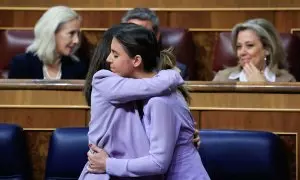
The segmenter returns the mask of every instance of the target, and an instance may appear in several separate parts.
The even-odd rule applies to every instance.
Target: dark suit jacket
[[[184,80],[188,80],[189,79],[188,68],[185,64],[181,63],[178,61],[176,61],[176,65],[178,69],[179,68],[181,72],[180,73],[182,77]]]
[[[8,78],[13,79],[44,79],[43,72],[43,62],[36,56],[32,53],[26,53],[24,54],[18,55],[13,58],[10,63]],[[62,65],[61,66],[62,73],[61,75],[61,79],[85,79],[86,74],[88,69],[88,67],[86,63],[82,61],[76,62],[78,61],[73,61],[70,57],[64,56],[63,56],[61,60]]]

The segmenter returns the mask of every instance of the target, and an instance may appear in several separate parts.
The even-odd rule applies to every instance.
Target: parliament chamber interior
[[[80,46],[76,53],[88,67],[93,57],[94,49],[101,43],[106,31],[114,25],[119,24],[125,13],[135,7],[150,8],[159,17],[159,42],[162,48],[173,48],[177,62],[186,67],[185,84],[191,96],[189,109],[195,122],[195,129],[199,130],[200,144],[198,149],[202,162],[211,180],[235,180],[239,179],[274,180],[299,180],[299,154],[300,112],[300,53],[300,1],[275,0],[213,1],[198,0],[194,1],[172,0],[151,1],[119,0],[60,1],[18,0],[5,0],[0,2],[0,148],[0,179],[45,179],[49,180],[78,179],[81,172],[87,162],[89,122],[91,118],[90,108],[84,95],[85,79],[47,79],[9,78],[12,65],[11,61],[15,56],[26,52],[27,47],[35,40],[35,26],[39,19],[50,7],[60,5],[69,6],[81,16],[80,39]],[[236,24],[255,18],[263,18],[273,24],[278,33],[279,40],[282,45],[288,65],[287,70],[294,78],[295,82],[254,82],[230,81],[226,82],[214,81],[214,75],[230,66],[236,66],[238,61],[235,50],[232,46],[232,31]]]

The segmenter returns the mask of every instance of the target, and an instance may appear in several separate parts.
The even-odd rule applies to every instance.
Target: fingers
[[[250,63],[246,63],[243,68],[244,71],[247,76],[248,76],[252,73],[252,69],[249,64]]]
[[[97,168],[97,163],[91,159],[88,160],[88,164],[87,168],[91,169],[92,170],[94,171],[93,172],[97,172],[95,171],[94,170],[98,169]]]
[[[88,167],[93,168],[91,167],[95,165],[90,161],[88,161]]]
[[[90,157],[88,157],[88,161],[91,162],[94,160]]]
[[[201,148],[200,147],[201,140],[200,142],[200,139],[197,143],[197,149]]]
[[[97,146],[94,144],[90,144],[89,146],[91,150],[97,153],[101,151],[102,149]]]
[[[263,72],[262,72],[258,69],[257,68],[252,62],[248,62],[250,63],[245,64],[243,68],[244,71],[248,81],[253,82],[261,82],[265,81],[264,77]]]
[[[105,173],[105,171],[98,169],[95,167],[89,165],[88,167],[87,165],[87,168],[88,172],[96,174],[101,173]]]
[[[249,64],[250,69],[251,67],[252,72],[260,72],[260,71],[251,61]]]
[[[251,62],[247,63],[246,63],[243,68],[245,72],[250,74],[256,72],[260,72],[255,65]]]
[[[87,153],[88,158],[94,158],[95,154],[94,154],[89,151]]]
[[[88,172],[92,173],[96,173],[96,171],[97,170],[93,169],[90,165],[88,166],[87,167]]]
[[[93,167],[96,163],[97,162],[95,162],[91,159],[88,160],[88,164],[92,169]]]
[[[88,155],[88,161],[89,165],[94,164],[95,164],[96,159],[94,158],[96,158],[95,155],[89,152],[87,153]]]
[[[244,65],[243,69],[248,80],[250,80],[250,79],[252,72],[252,71],[248,63]]]
[[[197,143],[200,142],[200,137],[195,138],[193,139],[193,143]]]
[[[88,151],[87,154],[87,156],[90,156],[94,154],[90,151]]]
[[[255,67],[253,63],[250,61],[251,62],[247,63],[250,68],[253,69]]]

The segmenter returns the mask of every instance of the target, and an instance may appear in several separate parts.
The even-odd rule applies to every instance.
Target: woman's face
[[[76,19],[75,19],[61,25],[60,29],[55,33],[56,48],[56,52],[60,55],[69,56],[73,51],[73,50],[79,42],[80,28],[80,20]]]
[[[112,40],[111,47],[111,51],[108,57],[107,58],[107,62],[108,62],[110,66],[110,70],[115,73],[121,76],[126,77],[132,77],[135,68],[134,63],[134,58],[129,57],[122,45],[116,38],[113,38]]]
[[[247,29],[247,30],[240,31],[237,36],[237,40],[236,45],[237,53],[236,51],[239,60],[239,64],[243,67],[244,67],[244,65],[251,62],[252,63],[259,69],[261,69],[264,65],[265,64],[264,59],[267,55],[269,55],[267,51],[264,48],[262,43],[260,39],[254,31],[252,30]]]

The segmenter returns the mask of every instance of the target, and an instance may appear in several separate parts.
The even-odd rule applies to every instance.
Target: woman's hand
[[[90,173],[104,173],[106,170],[106,159],[109,157],[107,153],[102,149],[93,144],[90,144],[89,146],[90,148],[90,152],[89,150],[87,154],[88,158],[88,162],[89,166],[87,168]]]
[[[193,142],[196,148],[198,149],[200,146],[200,140],[199,131],[200,130],[196,129],[194,131],[194,137]]]
[[[266,80],[264,76],[263,72],[259,71],[253,64],[253,63],[249,62],[251,63],[246,63],[243,68],[247,78],[248,82],[265,82]]]

